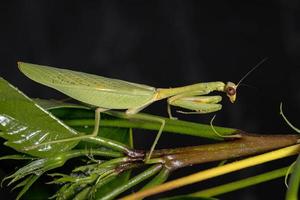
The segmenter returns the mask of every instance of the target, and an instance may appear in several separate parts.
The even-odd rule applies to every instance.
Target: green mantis
[[[121,80],[113,79],[90,74],[63,69],[27,63],[18,62],[19,69],[29,78],[37,82],[55,89],[77,100],[91,105],[97,107],[95,114],[95,126],[92,135],[79,136],[78,138],[73,138],[54,141],[61,142],[73,140],[79,140],[85,137],[97,137],[99,129],[100,113],[114,109],[120,109],[125,110],[126,116],[129,118],[151,104],[162,99],[167,99],[169,116],[173,119],[171,112],[171,106],[181,107],[192,111],[193,112],[181,112],[186,114],[193,113],[209,113],[219,111],[222,107],[221,103],[222,97],[217,95],[213,96],[203,96],[215,91],[224,92],[233,104],[236,99],[236,93],[238,85],[242,80],[237,84],[230,82],[224,83],[219,81],[215,82],[210,82],[198,83],[186,86],[173,88],[156,88],[146,85],[133,83]],[[161,125],[156,137],[146,158],[146,162],[150,159],[153,151],[160,137],[165,125],[165,121],[152,117],[147,117],[141,120],[149,120],[159,122]]]

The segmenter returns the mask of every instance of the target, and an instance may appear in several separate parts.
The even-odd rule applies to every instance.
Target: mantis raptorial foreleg
[[[171,97],[167,99],[167,105],[168,103],[167,108],[168,114],[170,119],[177,119],[177,118],[172,116],[171,107],[171,105],[175,106],[176,102],[179,102],[176,100],[179,100],[185,97],[190,97],[192,95],[199,95],[197,96],[202,95],[204,95],[209,93],[210,92],[206,90],[204,91],[197,91],[197,93],[193,92],[192,93],[191,95],[191,92],[185,93],[184,93],[177,95]]]
[[[184,114],[204,114],[219,111],[217,110],[221,110],[222,106],[222,105],[217,103],[222,100],[222,97],[220,96],[194,96],[190,97],[185,97],[177,99],[171,102],[168,103],[172,105],[190,110],[195,110],[191,112],[177,111]]]
[[[183,114],[203,114],[208,113],[215,112],[221,109],[222,105],[218,103],[222,100],[222,96],[200,96],[203,95],[208,94],[212,91],[216,90],[218,88],[210,88],[209,91],[207,87],[207,90],[201,91],[196,91],[184,93],[170,97],[167,101],[168,103],[168,113],[170,118],[173,119],[177,119],[172,116],[171,109],[171,105],[183,108],[190,110],[194,110],[192,112],[176,111]]]

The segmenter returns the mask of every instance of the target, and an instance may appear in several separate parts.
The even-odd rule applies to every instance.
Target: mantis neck
[[[181,87],[171,88],[158,88],[157,91],[157,96],[156,100],[159,100],[184,93],[185,94],[191,93],[192,96],[194,94],[192,93],[202,92],[207,94],[213,91],[224,91],[225,84],[223,82],[217,81],[218,82],[213,82],[199,83],[191,85]]]

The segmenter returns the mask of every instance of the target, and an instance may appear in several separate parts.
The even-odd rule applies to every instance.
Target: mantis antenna
[[[267,57],[262,60],[257,64],[249,71],[242,77],[238,83],[237,82],[236,88],[241,84],[244,79],[245,81],[246,76],[247,77],[255,70],[260,66],[267,60],[268,60],[268,57]]]

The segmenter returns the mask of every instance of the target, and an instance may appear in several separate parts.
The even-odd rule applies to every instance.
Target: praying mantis
[[[133,83],[121,80],[108,78],[91,74],[64,69],[21,62],[18,62],[18,66],[21,72],[31,79],[39,83],[55,89],[81,102],[97,107],[95,111],[95,125],[92,134],[78,137],[54,141],[56,143],[74,140],[80,140],[84,137],[97,137],[99,131],[100,113],[106,111],[118,109],[125,110],[125,116],[129,118],[154,102],[161,100],[166,99],[168,104],[167,110],[170,118],[175,119],[171,113],[171,106],[181,107],[185,109],[192,110],[192,112],[180,112],[185,114],[198,113],[209,113],[221,110],[222,106],[220,103],[222,99],[220,95],[208,96],[203,96],[215,91],[221,92],[225,93],[231,102],[234,103],[236,99],[237,88],[244,78],[264,61],[263,60],[251,70],[236,84],[229,82],[225,83],[220,81],[198,83],[186,86],[173,88],[157,88],[141,84]],[[147,162],[150,158],[161,135],[165,125],[164,120],[149,116],[145,116],[142,120],[154,121],[161,124],[156,137],[145,160]],[[41,143],[36,146],[44,145],[47,143]]]

